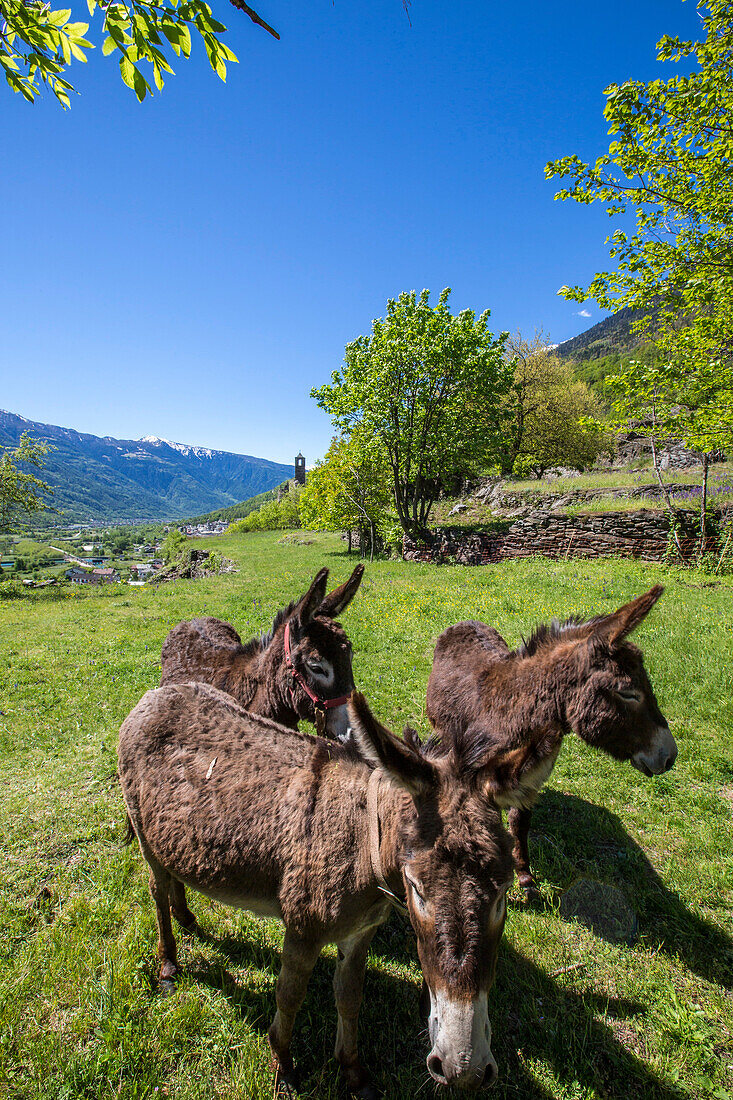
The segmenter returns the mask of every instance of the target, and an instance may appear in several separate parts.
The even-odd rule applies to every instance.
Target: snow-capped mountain
[[[183,518],[228,506],[275,487],[292,474],[292,467],[259,458],[174,442],[151,436],[136,440],[123,440],[80,433],[72,429],[31,421],[11,412],[0,411],[0,445],[15,447],[24,431],[47,441],[54,449],[49,454],[41,477],[55,488],[54,506],[63,510],[63,520],[127,522]]]

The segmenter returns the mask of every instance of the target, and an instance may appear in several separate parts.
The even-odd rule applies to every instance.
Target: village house
[[[65,571],[65,577],[73,584],[87,584],[96,585],[119,582],[120,578],[119,572],[111,568],[103,568],[83,569],[78,567],[74,567]]]
[[[225,533],[229,525],[228,521],[219,520],[195,525],[190,524],[179,527],[179,531],[189,537],[206,537]]]
[[[130,568],[130,577],[140,581],[147,581],[156,571],[155,567],[150,563],[135,563]]]

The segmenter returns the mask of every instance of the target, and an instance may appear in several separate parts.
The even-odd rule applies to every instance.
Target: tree
[[[708,314],[719,291],[728,294],[732,275],[731,232],[733,228],[733,161],[731,157],[733,94],[733,10],[725,0],[697,0],[706,34],[703,41],[685,41],[665,35],[657,44],[659,61],[697,60],[698,70],[647,83],[631,80],[607,87],[604,113],[613,139],[607,152],[591,166],[576,156],[563,157],[546,165],[546,177],[569,177],[571,185],[558,192],[556,198],[584,203],[603,202],[612,219],[633,212],[636,223],[633,233],[620,227],[607,240],[617,270],[597,274],[588,288],[564,287],[564,295],[580,302],[593,297],[605,308],[630,307],[660,314],[661,320],[673,326],[681,314]]]
[[[369,438],[357,429],[350,435],[334,439],[323,461],[318,463],[309,474],[300,499],[301,519],[305,527],[318,530],[347,529],[351,541],[351,531],[355,529],[359,534],[361,555],[365,557],[365,548],[368,540],[371,561],[376,550],[378,532],[385,524],[391,499],[391,472],[385,451],[378,438]]]
[[[494,427],[500,442],[498,462],[503,474],[516,473],[518,466],[540,474],[550,467],[559,465],[582,469],[592,464],[607,443],[606,437],[600,425],[601,413],[598,401],[585,384],[575,376],[571,366],[552,354],[545,335],[538,331],[530,340],[518,334],[507,338],[505,350],[513,371],[511,387],[499,408],[499,423]]]
[[[46,456],[51,448],[48,444],[31,436],[24,431],[17,447],[13,449],[2,447],[0,458],[0,532],[15,530],[22,515],[29,516],[42,510],[47,506],[44,496],[53,495],[53,488],[32,473],[22,471],[22,465],[28,465],[40,470],[44,465]]]
[[[653,428],[664,437],[677,430],[688,445],[703,452],[703,506],[700,545],[705,542],[705,511],[708,457],[712,448],[729,439],[723,410],[731,405],[731,381],[733,282],[733,8],[723,0],[698,0],[704,34],[699,42],[664,36],[658,44],[658,60],[697,64],[691,72],[645,83],[632,80],[607,88],[605,114],[613,140],[608,151],[591,166],[574,155],[547,164],[546,175],[570,177],[570,184],[555,196],[585,204],[602,201],[613,219],[634,212],[635,230],[618,229],[607,239],[616,270],[597,274],[588,288],[563,287],[564,296],[580,301],[592,296],[606,309],[628,306],[641,310],[663,363],[651,367],[636,360],[617,377],[617,412],[639,417],[641,407],[653,406]]]
[[[218,36],[227,28],[212,16],[211,7],[203,0],[172,0],[168,3],[140,0],[86,0],[90,16],[101,13],[100,38],[104,36],[102,51],[105,55],[117,53],[122,79],[142,101],[152,90],[140,64],[149,64],[155,86],[162,91],[165,74],[173,74],[172,55],[190,57],[193,34],[202,40],[211,67],[222,80],[226,80],[226,63],[238,60]],[[90,23],[71,21],[71,9],[53,9],[41,0],[0,0],[0,66],[10,87],[32,102],[46,84],[64,107],[70,106],[69,93],[75,89],[65,76],[72,59],[86,62],[85,52],[95,47],[86,37]],[[231,0],[232,4],[275,37],[280,37],[244,0]]]
[[[287,484],[287,491],[279,495],[278,499],[267,500],[257,509],[231,524],[229,528],[229,532],[247,532],[255,530],[297,529],[301,527],[300,512],[300,486],[293,482]]]
[[[676,339],[677,358],[667,362],[648,364],[631,361],[625,369],[607,379],[606,384],[614,399],[613,408],[616,421],[621,424],[632,422],[637,433],[646,435],[651,443],[654,468],[670,514],[674,518],[675,511],[669,489],[664,485],[659,464],[658,443],[674,439],[683,439],[687,445],[701,453],[703,471],[701,488],[699,554],[704,553],[707,543],[707,515],[708,473],[710,458],[715,451],[733,448],[733,359],[718,360],[714,356],[720,332],[717,326],[711,347],[704,347],[702,318],[687,331],[688,351],[682,355]]]
[[[188,540],[186,536],[177,527],[171,527],[161,547],[161,554],[166,564],[171,564],[177,561],[182,554]]]
[[[395,506],[401,527],[411,536],[431,541],[426,522],[443,482],[472,468],[498,443],[493,435],[488,438],[486,426],[498,422],[493,413],[511,383],[511,372],[502,355],[505,333],[496,340],[488,328],[489,310],[477,317],[468,309],[453,317],[448,308],[450,289],[443,290],[435,307],[429,306],[430,291],[406,292],[388,301],[386,318],[374,320],[370,335],[361,336],[346,346],[344,368],[332,374],[332,383],[310,391],[320,407],[330,414],[341,433],[349,434],[358,427],[364,439],[376,438],[384,449],[390,467]]]

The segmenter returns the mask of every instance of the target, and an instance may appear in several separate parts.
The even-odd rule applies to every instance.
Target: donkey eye
[[[412,879],[405,876],[407,882],[410,888],[417,910],[421,915],[425,913],[426,907],[426,902],[420,890]]]
[[[326,673],[324,666],[318,663],[312,663],[308,663],[309,670],[317,674],[321,674],[325,675]]]
[[[626,690],[621,690],[617,691],[617,695],[623,700],[627,702],[641,702],[643,698],[642,692],[630,689]]]

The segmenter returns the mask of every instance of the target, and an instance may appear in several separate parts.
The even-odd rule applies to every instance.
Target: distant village
[[[64,560],[75,563],[64,574],[66,579],[73,584],[88,585],[98,585],[122,582],[121,572],[112,567],[105,567],[104,562],[110,560],[109,557],[76,558],[69,554],[65,554]],[[141,544],[133,546],[133,554],[137,557],[149,557],[149,560],[132,563],[129,567],[129,575],[126,583],[135,586],[141,586],[151,579],[165,564],[163,558],[156,556],[160,551],[161,543],[155,544]],[[181,525],[176,529],[189,538],[199,538],[224,534],[229,526],[228,521],[217,520],[213,522]],[[84,550],[94,550],[93,546],[84,546]],[[167,532],[171,529],[166,527],[163,531]]]
[[[163,542],[170,532],[176,530],[189,539],[219,536],[226,533],[230,525],[229,520],[217,519],[206,522],[187,522],[177,525],[130,525],[124,539],[119,538],[125,528],[74,524],[47,529],[48,533],[25,536],[17,536],[4,540],[0,557],[0,576],[16,576],[26,588],[36,588],[65,582],[80,586],[101,586],[113,584],[144,585],[167,566],[163,555]],[[295,457],[293,482],[303,485],[306,479],[305,457],[300,453]],[[136,534],[141,534],[150,541],[131,543]]]

